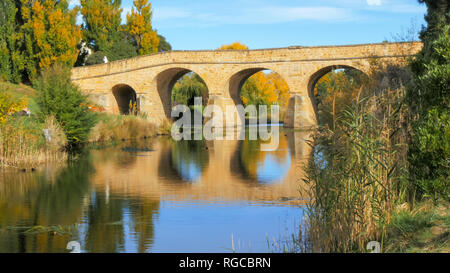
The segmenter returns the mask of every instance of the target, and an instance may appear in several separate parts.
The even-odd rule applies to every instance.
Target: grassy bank
[[[398,206],[393,213],[391,222],[387,229],[387,238],[383,248],[385,252],[420,253],[450,253],[450,207],[448,202],[440,202],[437,204],[430,202],[426,202],[415,206],[413,209],[406,203]]]

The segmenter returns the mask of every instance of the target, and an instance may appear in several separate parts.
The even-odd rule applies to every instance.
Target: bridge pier
[[[300,94],[295,94],[290,97],[287,111],[285,116],[284,123],[284,127],[291,128],[305,129],[306,130],[313,129],[317,126],[317,122],[314,109],[309,96],[299,95]]]
[[[222,95],[210,95],[208,105],[213,105],[219,107],[223,114],[222,117],[222,121],[216,120],[214,127],[234,127],[241,126],[245,121],[240,119],[236,111],[227,111],[227,109],[236,109],[235,102],[230,98],[225,97]],[[205,119],[205,123],[212,118],[210,117]]]

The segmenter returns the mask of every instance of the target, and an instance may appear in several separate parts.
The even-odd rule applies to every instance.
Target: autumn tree
[[[361,71],[354,69],[345,69],[341,70],[334,70],[326,74],[318,80],[317,84],[315,85],[314,92],[318,109],[318,119],[320,125],[327,125],[332,129],[337,116],[349,106],[358,96],[362,90],[361,88],[364,80],[366,80],[366,76]]]
[[[96,51],[101,51],[107,54],[111,51],[113,44],[120,40],[121,12],[122,14],[121,4],[121,0],[80,0],[81,8],[81,13],[83,17],[83,39]]]
[[[241,90],[241,99],[244,105],[244,106],[251,105],[255,105],[258,109],[258,106],[263,105],[269,106],[272,105],[280,105],[281,119],[284,117],[284,113],[287,107],[288,102],[289,98],[289,88],[287,84],[280,75],[274,72],[266,72],[262,71],[255,74],[248,79],[244,84]]]
[[[146,0],[134,0],[133,2],[134,6],[131,11],[132,12],[127,14],[127,21],[126,30],[134,39],[136,43],[139,55],[143,55],[158,52],[158,48],[160,40],[156,32],[152,28],[152,18],[151,3]]]
[[[81,39],[81,32],[80,27],[75,24],[78,9],[68,10],[68,0],[45,0],[37,1],[21,0],[23,4],[21,12],[23,19],[27,22],[24,26],[24,32],[29,35],[30,40],[27,40],[26,48],[31,48],[36,65],[35,69],[28,67],[29,75],[33,78],[38,71],[49,67],[56,63],[63,64],[71,67],[75,63],[78,53],[77,45]]]
[[[77,9],[68,9],[68,0],[5,0],[1,2],[0,16],[1,20],[0,31],[0,50],[2,53],[0,59],[1,73],[3,78],[11,81],[18,82],[23,80],[27,81],[34,78],[41,69],[46,68],[56,63],[72,66],[76,60],[78,53],[77,45],[81,38],[81,32],[79,27],[75,24]]]
[[[248,47],[245,45],[239,42],[234,42],[234,43],[227,45],[223,45],[217,50],[248,50]]]

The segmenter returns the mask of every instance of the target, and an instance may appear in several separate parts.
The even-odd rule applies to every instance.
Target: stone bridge
[[[125,60],[87,67],[73,68],[72,79],[91,99],[95,103],[104,107],[107,112],[117,114],[128,112],[130,101],[136,102],[138,110],[146,113],[152,122],[159,124],[171,115],[171,90],[178,79],[186,73],[195,72],[202,78],[208,87],[209,103],[222,107],[241,104],[240,90],[245,81],[254,74],[263,70],[271,70],[279,74],[288,84],[290,91],[289,105],[284,122],[286,127],[307,128],[316,126],[316,109],[313,91],[318,80],[327,73],[336,68],[355,68],[369,75],[372,61],[379,60],[397,63],[416,53],[422,48],[422,43],[389,43],[340,46],[296,47],[254,50],[230,50],[174,51],[137,57]]]

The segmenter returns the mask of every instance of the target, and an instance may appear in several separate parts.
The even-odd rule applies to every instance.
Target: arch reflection
[[[184,140],[180,141],[170,141],[170,147],[165,149],[161,155],[158,170],[159,175],[171,179],[166,181],[188,182],[193,183],[200,180],[203,172],[208,167],[209,161],[209,154],[205,141],[187,141]]]
[[[277,150],[273,151],[263,151],[260,146],[270,141],[256,140],[249,140],[247,137],[246,140],[240,142],[236,151],[233,156],[231,164],[231,171],[246,179],[245,181],[257,185],[271,185],[281,183],[288,173],[291,167],[291,156],[287,139],[284,135],[279,135],[279,146]]]

